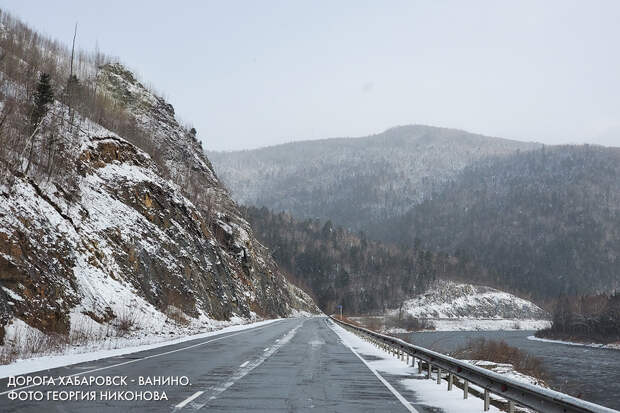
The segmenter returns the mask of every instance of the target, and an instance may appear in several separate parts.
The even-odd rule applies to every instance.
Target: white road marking
[[[356,350],[346,343],[341,338],[341,342],[353,352],[366,366],[385,386],[401,403],[409,412],[414,413],[419,413],[389,382],[374,368],[362,357],[358,354]],[[332,325],[332,321],[327,322],[328,326],[339,336]]]
[[[195,403],[190,406],[195,410],[198,410],[204,407],[211,401],[215,399],[220,395],[253,370],[259,366],[282,347],[290,341],[295,335],[297,331],[303,324],[303,322],[291,330],[278,340],[276,344],[265,350],[269,350],[262,355],[257,359],[247,364],[245,363],[224,383],[209,389],[208,388],[210,396],[204,403],[198,404]]]
[[[100,371],[133,363],[170,354],[189,349],[205,345],[209,343],[238,335],[263,329],[274,325],[283,320],[279,320],[262,327],[252,328],[235,333],[213,339],[185,347],[156,354],[112,365],[93,369],[91,370],[78,373],[68,376],[69,377],[74,377]],[[34,387],[40,387],[40,385],[31,385],[0,392],[0,395],[4,395],[12,392]]]
[[[175,406],[175,409],[180,409],[182,408],[190,402],[198,397],[205,392],[201,391],[198,391],[191,396]]]
[[[246,361],[239,366],[241,367],[245,367],[248,363],[249,365],[249,361]]]

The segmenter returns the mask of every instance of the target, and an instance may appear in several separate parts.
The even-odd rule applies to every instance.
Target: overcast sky
[[[353,0],[301,1],[127,1],[16,1],[0,0],[0,5],[40,31],[69,44],[75,21],[79,22],[77,43],[84,49],[93,49],[96,43],[104,53],[116,56],[139,74],[142,79],[164,93],[182,119],[193,124],[208,149],[225,150],[251,148],[302,139],[371,135],[393,126],[416,123],[459,128],[489,135],[556,144],[590,142],[620,147],[620,1],[458,1],[368,1]]]

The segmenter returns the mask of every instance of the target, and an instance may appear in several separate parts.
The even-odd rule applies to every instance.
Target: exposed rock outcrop
[[[311,298],[288,282],[272,260],[267,250],[254,238],[251,228],[216,177],[195,136],[178,123],[171,106],[141,85],[123,65],[105,65],[99,72],[98,87],[118,101],[144,133],[144,142],[132,142],[78,115],[71,123],[66,108],[57,102],[55,111],[68,119],[61,123],[60,136],[72,163],[69,173],[61,179],[33,179],[16,173],[10,184],[0,186],[0,340],[4,334],[4,327],[15,317],[44,332],[65,334],[76,327],[76,321],[87,317],[99,323],[117,323],[119,315],[129,308],[137,315],[136,322],[146,328],[155,327],[172,310],[198,323],[232,318],[282,317],[297,311],[318,311]]]

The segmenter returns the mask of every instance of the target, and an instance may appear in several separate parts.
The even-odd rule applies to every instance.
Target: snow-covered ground
[[[550,339],[541,338],[534,336],[530,336],[526,337],[530,340],[559,344],[561,344],[576,346],[588,347],[603,348],[620,350],[620,343],[612,343],[608,344],[596,343],[583,343],[567,341]]]
[[[420,330],[421,331],[497,331],[540,330],[550,327],[551,323],[549,320],[525,319],[506,319],[502,318],[490,319],[462,318],[440,319],[427,318],[426,320],[434,326],[434,329]],[[406,329],[397,327],[386,327],[386,316],[367,316],[365,317],[351,317],[349,318],[363,325],[370,327],[373,322],[369,320],[375,319],[374,323],[383,327],[374,330],[379,330],[387,334],[401,334],[409,332]]]
[[[546,320],[518,319],[478,319],[461,318],[457,319],[433,319],[429,320],[435,325],[435,331],[485,331],[508,330],[538,330],[546,328],[550,326],[550,321]]]
[[[424,374],[417,373],[417,368],[412,367],[385,352],[336,324],[332,322],[332,327],[344,344],[363,359],[368,368],[389,384],[385,386],[412,412],[417,412],[415,406],[421,405],[439,409],[447,413],[478,413],[482,411],[483,401],[472,395],[467,399],[463,399],[463,391],[455,387],[452,391],[448,392],[446,382],[438,385],[435,380],[424,380]],[[497,408],[491,405],[490,412],[502,412]]]

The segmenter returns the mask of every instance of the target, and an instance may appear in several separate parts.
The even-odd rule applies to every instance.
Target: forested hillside
[[[379,312],[398,307],[403,301],[423,292],[436,279],[449,279],[483,283],[496,278],[482,268],[465,259],[460,259],[443,253],[438,254],[422,249],[419,245],[399,246],[385,244],[370,240],[362,233],[356,234],[335,226],[330,221],[324,222],[313,220],[297,221],[285,213],[274,214],[265,208],[247,207],[246,212],[259,240],[271,248],[271,252],[278,264],[308,290],[313,292],[318,305],[326,312],[334,312],[336,304],[342,304],[348,314]]]
[[[616,292],[611,295],[603,294],[588,296],[574,297],[562,296],[557,302],[553,314],[553,322],[551,328],[536,332],[538,337],[584,342],[608,343],[614,343],[618,349],[620,341],[620,293]]]
[[[209,153],[218,174],[231,191],[234,199],[243,205],[264,206],[273,211],[287,211],[298,219],[315,218],[328,220],[356,231],[366,229],[368,224],[403,214],[415,204],[431,194],[433,190],[471,163],[491,155],[504,155],[537,148],[538,144],[488,137],[458,130],[417,125],[392,128],[379,134],[361,138],[329,139],[299,142],[253,150],[226,153],[216,152]]]
[[[534,151],[479,162],[468,167],[441,190],[403,216],[374,227],[371,231],[381,239],[408,244],[419,238],[426,248],[469,257],[497,274],[497,283],[503,283],[510,288],[533,294],[540,298],[613,291],[620,286],[620,148],[587,146],[572,146],[546,147]]]

